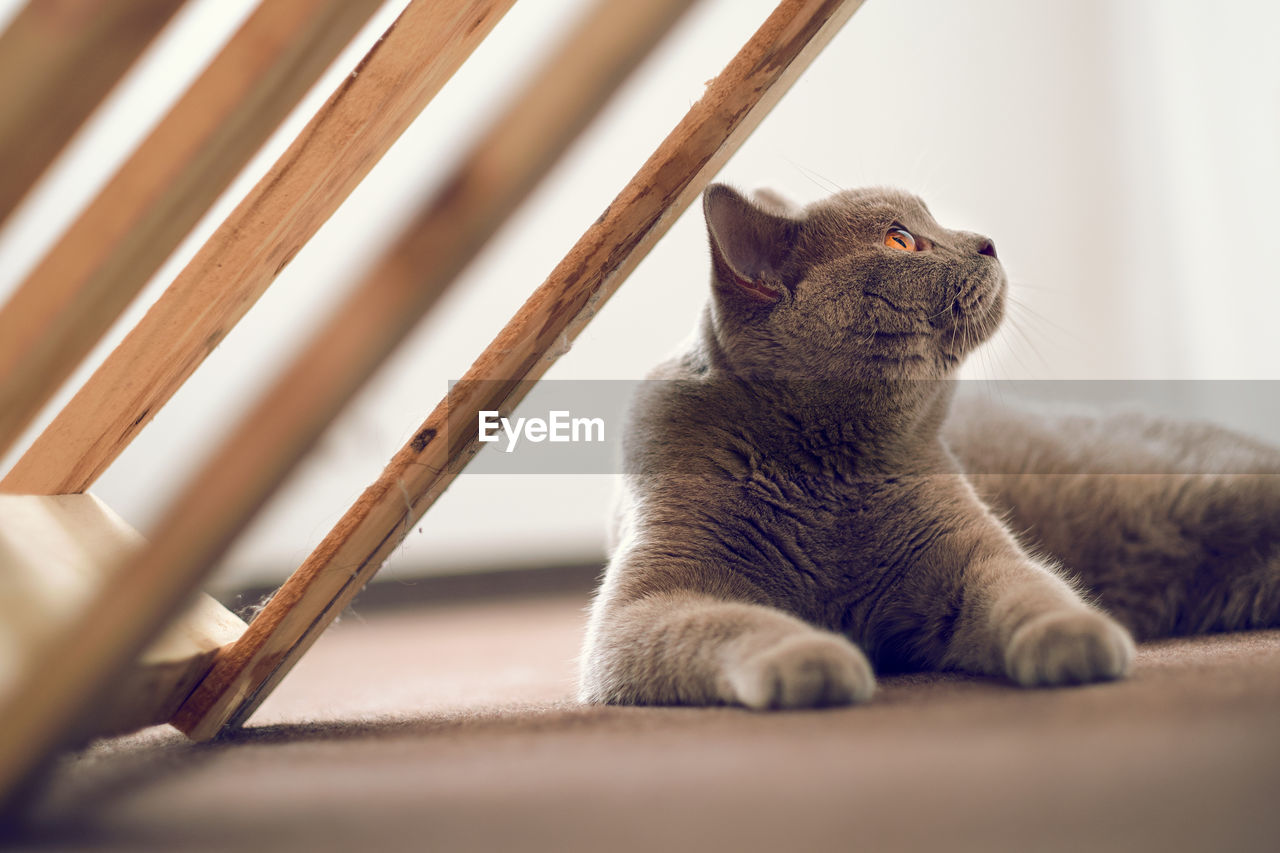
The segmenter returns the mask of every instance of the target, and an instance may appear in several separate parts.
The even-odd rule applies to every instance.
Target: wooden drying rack
[[[9,802],[56,751],[90,737],[168,721],[197,740],[242,723],[364,585],[476,450],[476,411],[512,409],[703,188],[854,11],[861,0],[784,0],[512,319],[328,535],[247,627],[207,598],[182,615],[214,564],[347,402],[420,319],[693,0],[600,0],[462,158],[443,190],[428,200],[325,324],[178,494],[146,543],[86,491],[258,299],[516,0],[411,0],[392,26],[0,483],[0,582],[15,611],[49,597],[63,604],[38,637],[23,640],[12,680],[0,683],[0,802]],[[381,0],[265,0],[0,309],[0,454],[5,452],[319,75],[381,4]],[[183,0],[82,0],[77,5],[31,0],[0,38],[0,79],[23,80],[23,95],[0,105],[0,224]],[[49,592],[52,562],[81,579]]]

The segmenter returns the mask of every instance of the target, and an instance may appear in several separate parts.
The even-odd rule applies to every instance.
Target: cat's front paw
[[[1013,635],[1005,652],[1005,669],[1010,678],[1024,686],[1046,686],[1081,683],[1122,678],[1128,674],[1135,652],[1134,643],[1126,630],[1108,616],[1091,610],[1063,610],[1044,614],[1023,625]]]
[[[727,675],[735,697],[739,703],[755,710],[807,708],[855,704],[870,699],[875,690],[875,680],[872,668],[863,653],[852,643],[837,635],[814,633],[790,636],[738,662]]]

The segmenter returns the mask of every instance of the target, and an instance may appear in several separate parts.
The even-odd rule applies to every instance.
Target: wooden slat
[[[478,410],[511,410],[548,367],[565,342],[577,334],[857,8],[862,0],[784,0],[602,215],[500,333],[440,405],[251,624],[243,639],[220,652],[214,668],[171,722],[197,740],[212,737],[227,725],[240,725],[365,584],[475,451]]]
[[[246,626],[242,620],[206,593],[198,593],[194,602],[151,643],[137,660],[128,665],[113,684],[111,692],[77,731],[77,737],[99,737],[123,734],[165,723],[209,670],[219,648],[241,636]]]
[[[252,306],[293,256],[307,243],[513,4],[515,0],[413,0],[349,77],[338,88],[276,163],[220,226],[149,311],[37,439],[0,484],[2,491],[38,494],[76,493],[89,488]]]
[[[0,697],[7,696],[28,662],[37,660],[48,642],[83,618],[93,597],[112,580],[112,572],[147,545],[144,538],[91,493],[53,496],[0,495],[0,630]],[[167,721],[208,670],[219,647],[235,641],[243,632],[246,624],[212,598],[204,594],[127,669],[108,703],[94,708],[91,724],[93,734],[121,733]]]
[[[0,312],[0,452],[1,456],[285,116],[383,0],[265,0],[27,278]]]
[[[5,81],[5,93],[0,102],[0,221],[4,222],[89,115],[186,0],[135,0],[126,4],[117,0],[80,0],[74,3],[31,0],[15,17],[0,38],[0,81]]]
[[[546,172],[635,66],[692,0],[607,0],[598,3],[541,72],[533,76],[498,120],[483,134],[444,189],[433,198],[290,366],[218,448],[164,514],[148,548],[125,567],[92,608],[92,617],[54,644],[38,671],[0,712],[0,801],[7,800],[75,726],[80,711],[109,694],[112,680],[167,621],[338,412]]]

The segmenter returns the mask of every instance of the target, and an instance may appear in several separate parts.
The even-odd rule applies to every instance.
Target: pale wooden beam
[[[534,74],[474,146],[442,191],[431,199],[392,246],[179,494],[159,523],[148,546],[96,600],[90,617],[55,642],[12,701],[0,708],[0,802],[7,800],[51,752],[63,744],[83,710],[109,695],[113,680],[163,626],[339,411],[549,169],[625,78],[688,6],[692,0],[600,0],[538,74]]]
[[[4,453],[203,214],[383,0],[268,0],[262,3],[37,266],[0,311],[0,456]]]
[[[38,660],[46,645],[85,616],[94,597],[113,580],[112,573],[146,546],[144,538],[92,494],[48,496],[0,495],[0,650],[0,702],[19,684],[25,667]],[[80,735],[123,733],[167,721],[211,666],[216,649],[237,639],[246,627],[242,621],[212,598],[204,594],[123,673],[108,702],[95,708]]]
[[[37,439],[0,484],[0,490],[17,493],[58,494],[85,491],[118,456],[253,305],[290,260],[321,227],[509,9],[515,0],[413,0],[349,77],[345,79],[280,158],[220,226],[146,314]]]
[[[604,213],[535,292],[373,483],[259,614],[240,641],[220,652],[214,668],[171,722],[197,740],[212,737],[226,726],[241,724],[366,583],[476,450],[477,412],[483,409],[509,411],[615,290],[856,9],[862,0],[784,0],[718,77]]]
[[[81,0],[75,3],[30,0],[0,36],[0,78],[6,89],[0,104],[0,221],[2,224],[86,119],[186,0]]]

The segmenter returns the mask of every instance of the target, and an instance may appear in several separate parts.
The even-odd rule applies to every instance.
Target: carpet
[[[996,680],[944,673],[886,677],[870,704],[846,709],[760,714],[737,709],[580,707],[573,700],[574,661],[584,622],[585,592],[561,593],[351,612],[320,640],[244,729],[219,742],[193,745],[166,727],[105,741],[60,759],[9,843],[17,850],[327,850],[628,851],[633,850],[1274,851],[1280,838],[1280,631],[1217,635],[1144,644],[1129,681],[1074,688],[1027,690]]]

